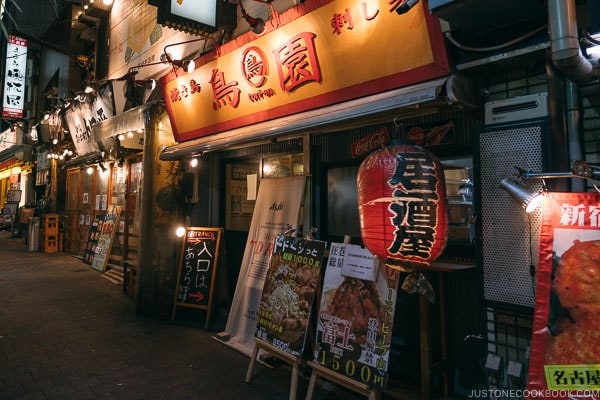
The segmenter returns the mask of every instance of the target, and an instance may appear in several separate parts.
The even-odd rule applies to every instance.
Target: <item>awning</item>
[[[334,127],[338,128],[342,125],[367,117],[388,115],[392,112],[399,113],[401,109],[411,106],[434,102],[436,106],[448,107],[450,103],[460,103],[464,105],[475,106],[476,101],[466,101],[458,97],[478,92],[471,88],[470,82],[461,77],[455,76],[450,76],[385,92],[272,120],[266,121],[220,133],[199,138],[184,142],[165,148],[160,155],[160,160],[169,161],[199,155],[205,152],[219,150],[232,146],[245,144],[257,140],[270,139],[284,134],[307,133]]]
[[[125,133],[131,130],[135,130],[139,128],[145,128],[146,118],[145,111],[156,105],[159,101],[154,101],[131,109],[108,119],[98,122],[92,126],[92,139],[96,142],[101,142],[115,137],[120,133]]]
[[[32,149],[31,145],[27,144],[16,144],[5,150],[0,153],[0,161],[5,161],[14,158],[21,161],[28,162],[32,162]]]

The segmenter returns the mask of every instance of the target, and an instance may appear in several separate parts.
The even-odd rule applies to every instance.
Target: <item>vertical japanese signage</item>
[[[550,193],[546,197],[543,209],[535,309],[528,389],[546,391],[546,398],[567,399],[600,398],[600,273],[600,193]]]
[[[214,283],[219,256],[222,232],[221,228],[188,227],[186,230],[182,245],[175,301],[175,306],[184,306],[196,308],[209,308],[212,301]]]
[[[384,386],[388,368],[394,311],[399,280],[399,272],[382,266],[374,282],[343,275],[342,271],[346,249],[346,244],[332,243],[325,274],[317,325],[317,345],[314,356],[316,362],[325,367],[369,386]]]
[[[320,270],[325,248],[325,242],[279,235],[275,240],[273,252],[269,263],[269,267],[263,288],[260,304],[256,336],[263,341],[281,350],[297,357],[301,357],[305,348],[308,323],[316,289],[319,280]]]
[[[163,77],[163,94],[176,140],[180,142],[254,123],[357,98],[448,75],[449,69],[439,25],[429,13],[425,2],[421,2],[409,12],[400,16],[393,10],[397,7],[388,0],[332,0],[312,2],[288,10],[279,20],[288,22],[257,37],[253,33],[221,46],[216,60],[213,53],[198,60],[196,70],[188,75],[182,71]],[[353,61],[366,60],[378,60],[367,68],[350,68]]]
[[[27,60],[27,40],[21,38],[10,34],[8,38],[5,67],[4,88],[3,109],[2,114],[3,118],[11,118],[18,119],[23,118],[23,109],[25,101],[25,79]]]

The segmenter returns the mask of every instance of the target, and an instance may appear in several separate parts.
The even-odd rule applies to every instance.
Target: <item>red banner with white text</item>
[[[600,193],[551,193],[546,196],[542,219],[539,260],[528,388],[533,393],[552,393],[551,398],[560,399],[600,399],[600,207]],[[529,398],[538,397],[532,394]]]

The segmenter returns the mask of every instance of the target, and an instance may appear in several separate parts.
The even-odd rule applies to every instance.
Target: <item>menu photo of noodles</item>
[[[543,210],[536,296],[528,389],[554,391],[553,398],[586,399],[599,399],[600,383],[600,193],[551,193],[546,196]]]
[[[314,352],[314,361],[327,368],[369,386],[385,386],[389,360],[393,318],[399,281],[399,272],[381,265],[374,281],[343,275],[344,256],[347,251],[346,244],[332,243],[323,281],[323,288],[317,321],[316,348]]]
[[[325,242],[280,235],[276,237],[263,288],[259,308],[259,318],[257,324],[256,337],[266,343],[297,357],[302,357],[305,350],[308,324],[318,282],[325,248]]]

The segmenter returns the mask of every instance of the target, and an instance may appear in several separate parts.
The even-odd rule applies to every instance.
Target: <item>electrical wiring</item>
[[[538,33],[547,28],[547,25],[543,25],[523,35],[504,43],[495,46],[485,47],[475,47],[464,45],[459,42],[454,38],[452,36],[451,32],[446,32],[445,37],[455,46],[461,49],[466,51],[479,52],[487,52],[499,50],[510,46],[520,42]]]

